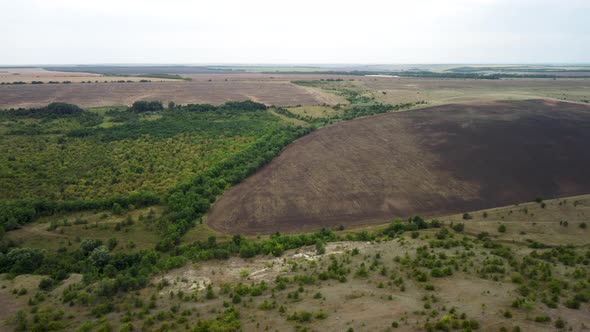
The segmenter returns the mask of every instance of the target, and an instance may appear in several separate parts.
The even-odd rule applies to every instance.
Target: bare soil
[[[537,197],[552,198],[590,193],[590,149],[586,146],[590,139],[590,107],[579,104],[542,100],[488,102],[475,104],[454,104],[398,113],[392,113],[340,123],[316,131],[291,145],[278,157],[254,175],[224,194],[214,206],[206,221],[214,229],[223,232],[249,234],[312,230],[327,227],[381,223],[394,218],[414,215],[439,216],[530,201]]]
[[[192,78],[192,81],[171,80],[163,82],[159,79],[147,79],[153,82],[143,83],[138,82],[128,83],[102,83],[107,78],[101,77],[93,77],[91,81],[97,80],[101,83],[95,83],[0,85],[0,109],[38,107],[46,105],[52,102],[66,102],[76,104],[83,107],[93,107],[119,105],[129,105],[138,100],[159,100],[164,102],[173,101],[178,104],[201,103],[220,104],[230,101],[252,100],[270,105],[284,106],[305,105],[335,104],[344,100],[316,89],[303,87],[294,84],[290,81],[304,78],[311,79],[316,76],[298,75],[286,75],[276,76],[264,74],[197,74],[184,76]],[[127,80],[127,77],[120,78],[116,76],[115,80]]]

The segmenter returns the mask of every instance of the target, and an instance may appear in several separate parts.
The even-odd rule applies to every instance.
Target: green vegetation
[[[562,305],[569,310],[577,310],[590,300],[588,278],[589,253],[587,249],[563,246],[526,252],[515,250],[515,246],[501,243],[488,236],[480,238],[466,234],[463,224],[446,225],[439,221],[414,217],[404,221],[398,220],[373,231],[343,231],[339,234],[327,229],[311,234],[285,235],[275,234],[267,238],[255,239],[236,235],[226,242],[214,237],[177,246],[175,250],[167,253],[148,250],[135,253],[113,252],[113,244],[91,239],[82,240],[74,251],[54,253],[24,248],[15,248],[0,256],[0,272],[12,274],[32,273],[44,275],[29,293],[33,310],[20,311],[13,319],[16,329],[46,329],[52,325],[57,330],[71,328],[68,307],[88,313],[89,320],[74,326],[90,329],[113,323],[113,313],[121,317],[120,329],[140,328],[144,330],[181,330],[189,323],[193,331],[235,331],[253,328],[250,312],[258,310],[297,329],[303,329],[334,315],[323,307],[327,297],[333,297],[332,288],[342,283],[346,288],[372,287],[376,295],[355,291],[344,296],[349,301],[381,297],[385,301],[392,301],[391,294],[410,292],[422,300],[422,309],[383,326],[402,327],[412,321],[425,331],[482,330],[482,322],[461,312],[439,293],[440,281],[459,275],[467,275],[470,280],[494,281],[514,285],[515,291],[512,305],[507,305],[498,315],[507,321],[526,314],[535,324],[550,324],[560,328],[567,326],[566,320],[554,316],[553,308]],[[192,262],[203,264],[210,260],[225,260],[236,255],[247,259],[264,254],[270,260],[280,256],[281,266],[271,281],[251,279],[249,270],[241,270],[239,280],[232,283],[207,283],[201,290],[185,291],[178,288],[185,277],[173,279],[151,277]],[[81,282],[64,287],[60,298],[65,309],[49,307],[47,296],[74,273],[82,274]],[[319,256],[312,260],[296,260],[284,252],[299,248],[315,253]],[[343,242],[353,244],[353,249],[334,249],[334,244]],[[14,290],[14,297],[27,296],[27,290]],[[475,294],[486,293],[477,287]],[[309,307],[299,307],[303,300]],[[421,237],[409,236],[418,231]],[[398,250],[383,250],[389,246]],[[219,266],[219,261],[210,266]],[[198,308],[190,303],[199,303]]]
[[[203,232],[198,241],[181,241],[183,234],[199,223],[199,231],[205,214],[221,194],[273,159],[286,145],[316,127],[364,116],[410,108],[423,102],[394,105],[382,104],[345,81],[306,81],[297,83],[333,90],[349,101],[323,117],[304,116],[278,107],[274,112],[309,123],[306,127],[293,126],[268,112],[265,105],[253,102],[230,102],[220,106],[169,104],[167,109],[158,101],[138,101],[131,106],[84,110],[74,105],[56,103],[37,109],[0,112],[0,150],[5,158],[0,161],[0,260],[3,290],[7,284],[19,285],[1,291],[20,305],[8,325],[18,331],[76,330],[83,331],[209,331],[270,330],[269,326],[259,326],[263,314],[290,328],[303,331],[336,315],[324,305],[330,301],[388,303],[409,300],[408,311],[384,323],[383,329],[410,328],[428,331],[486,330],[477,313],[469,315],[448,304],[454,299],[442,296],[451,278],[462,278],[496,290],[498,284],[510,285],[510,299],[494,314],[501,323],[526,316],[529,323],[558,328],[575,328],[553,310],[560,308],[559,314],[582,309],[590,302],[590,251],[583,246],[547,245],[530,239],[524,246],[499,238],[518,232],[516,225],[495,224],[489,231],[472,229],[472,220],[480,215],[466,213],[450,224],[417,216],[366,230],[323,229],[315,233],[250,237]],[[24,237],[42,233],[53,246],[24,246],[9,235],[26,230]],[[192,262],[208,268],[196,282],[192,273],[168,276]],[[225,263],[250,262],[256,268],[225,269]],[[138,247],[131,241],[150,234],[156,239]],[[363,329],[359,322],[346,322],[348,330]],[[341,285],[348,293],[335,295],[331,290]],[[548,211],[553,206],[538,199],[539,206]],[[486,289],[478,286],[475,292],[485,299]],[[578,223],[577,231],[583,234],[587,224]],[[482,318],[487,305],[481,300]],[[264,268],[255,264],[265,258]],[[273,277],[260,278],[266,272]]]
[[[207,105],[188,105],[164,112],[159,102],[136,102],[130,111],[113,109],[102,114],[83,110],[73,105],[55,103],[40,109],[6,111],[1,113],[0,136],[2,155],[7,157],[0,161],[0,186],[5,189],[0,194],[0,224],[6,229],[11,229],[44,215],[94,209],[111,209],[117,204],[123,208],[153,205],[163,200],[175,209],[170,219],[186,224],[194,221],[224,189],[236,183],[268,161],[291,141],[310,130],[291,126],[266,112],[264,105],[251,102],[231,102],[218,107]],[[160,116],[152,121],[149,117],[156,113]]]
[[[419,101],[407,103],[402,103],[394,105],[381,103],[377,101],[371,92],[362,90],[356,85],[350,82],[339,79],[307,80],[294,81],[291,83],[309,87],[319,88],[335,94],[344,97],[348,103],[347,105],[335,105],[330,112],[325,112],[325,115],[321,116],[306,115],[298,112],[296,113],[281,107],[274,109],[275,112],[284,116],[309,123],[315,127],[319,127],[341,121],[351,120],[356,118],[378,114],[409,109],[416,106],[426,104],[424,101]]]

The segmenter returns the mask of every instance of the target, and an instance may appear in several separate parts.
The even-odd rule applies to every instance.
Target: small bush
[[[52,288],[54,284],[54,280],[49,278],[45,278],[40,281],[39,286],[38,286],[40,290],[48,290]]]
[[[452,229],[456,232],[463,232],[464,230],[464,226],[466,226],[462,223],[457,223],[459,224],[454,224],[452,227]]]

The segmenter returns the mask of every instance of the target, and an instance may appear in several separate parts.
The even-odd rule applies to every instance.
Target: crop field
[[[46,105],[52,102],[65,102],[74,104],[84,107],[91,107],[121,105],[130,105],[137,100],[159,100],[165,103],[172,101],[178,104],[193,104],[208,103],[217,105],[230,101],[238,101],[251,100],[271,105],[287,106],[304,105],[336,104],[342,100],[324,93],[319,90],[311,89],[292,84],[290,80],[297,77],[290,75],[279,77],[260,74],[200,74],[198,75],[184,75],[193,81],[171,80],[159,82],[163,79],[146,78],[151,82],[111,83],[104,83],[103,77],[97,78],[100,83],[92,83],[0,85],[0,109],[38,107]],[[114,81],[145,78],[113,77]]]
[[[161,78],[155,78],[128,76],[108,76],[95,73],[79,72],[71,72],[47,70],[42,68],[4,68],[0,67],[0,84],[6,84],[18,82],[23,82],[29,84],[33,82],[48,84],[51,82],[55,84],[62,84],[66,82],[72,83],[93,82],[99,83],[125,81],[134,82],[138,82],[142,80],[161,81],[172,81],[171,79]]]
[[[585,103],[590,101],[590,79],[571,79],[567,78],[549,79],[502,79],[496,80],[447,78],[373,77],[354,75],[321,74],[312,72],[287,74],[283,73],[192,73],[187,69],[187,75],[180,72],[180,76],[193,81],[173,79],[126,76],[104,76],[79,72],[55,72],[42,69],[6,69],[0,69],[0,82],[10,82],[53,81],[57,82],[70,81],[72,84],[34,84],[0,85],[0,108],[39,107],[55,101],[72,103],[85,107],[93,107],[119,105],[129,105],[137,100],[160,100],[164,102],[173,101],[179,104],[200,103],[221,104],[228,101],[254,100],[268,105],[287,106],[315,106],[345,104],[347,99],[338,92],[351,88],[384,103],[397,104],[422,100],[434,105],[482,100],[498,100],[547,98]],[[299,81],[316,81],[322,84],[292,84]],[[132,75],[141,75],[139,71]]]
[[[552,198],[587,193],[590,189],[590,178],[586,175],[590,165],[590,151],[586,145],[590,138],[590,106],[543,100],[528,100],[449,105],[375,116],[328,126],[300,139],[285,150],[279,157],[242,183],[225,193],[215,204],[207,219],[208,226],[223,232],[248,234],[311,230],[321,228],[376,223],[396,217],[405,217],[417,214],[434,216],[493,207],[529,201],[536,197]]]

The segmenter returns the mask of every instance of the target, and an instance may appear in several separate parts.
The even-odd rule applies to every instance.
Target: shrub
[[[126,323],[122,324],[119,331],[122,332],[129,332],[134,331],[134,328],[132,324],[128,322],[129,323]]]
[[[464,226],[466,226],[462,223],[457,223],[459,224],[454,224],[452,227],[452,229],[456,232],[463,232],[464,230]]]
[[[304,311],[300,311],[302,312],[296,312],[291,315],[287,317],[287,320],[294,320],[301,323],[304,322],[308,322],[312,320],[313,314],[310,312]]]
[[[161,101],[135,101],[130,109],[130,110],[137,113],[162,111],[164,109],[163,105]]]
[[[54,280],[49,278],[43,278],[40,282],[38,288],[41,290],[49,290],[54,284]]]
[[[445,276],[444,271],[443,273],[442,269],[437,268],[433,268],[431,271],[431,276],[437,278],[441,278]]]
[[[566,324],[565,320],[561,319],[563,318],[558,318],[555,322],[555,326],[556,328],[561,329],[565,328]]]
[[[574,309],[579,309],[581,304],[580,301],[574,298],[575,299],[570,299],[565,302],[564,304],[567,308]]]
[[[321,241],[317,241],[315,245],[317,255],[321,255],[325,254],[326,250],[325,249],[324,243]]]

